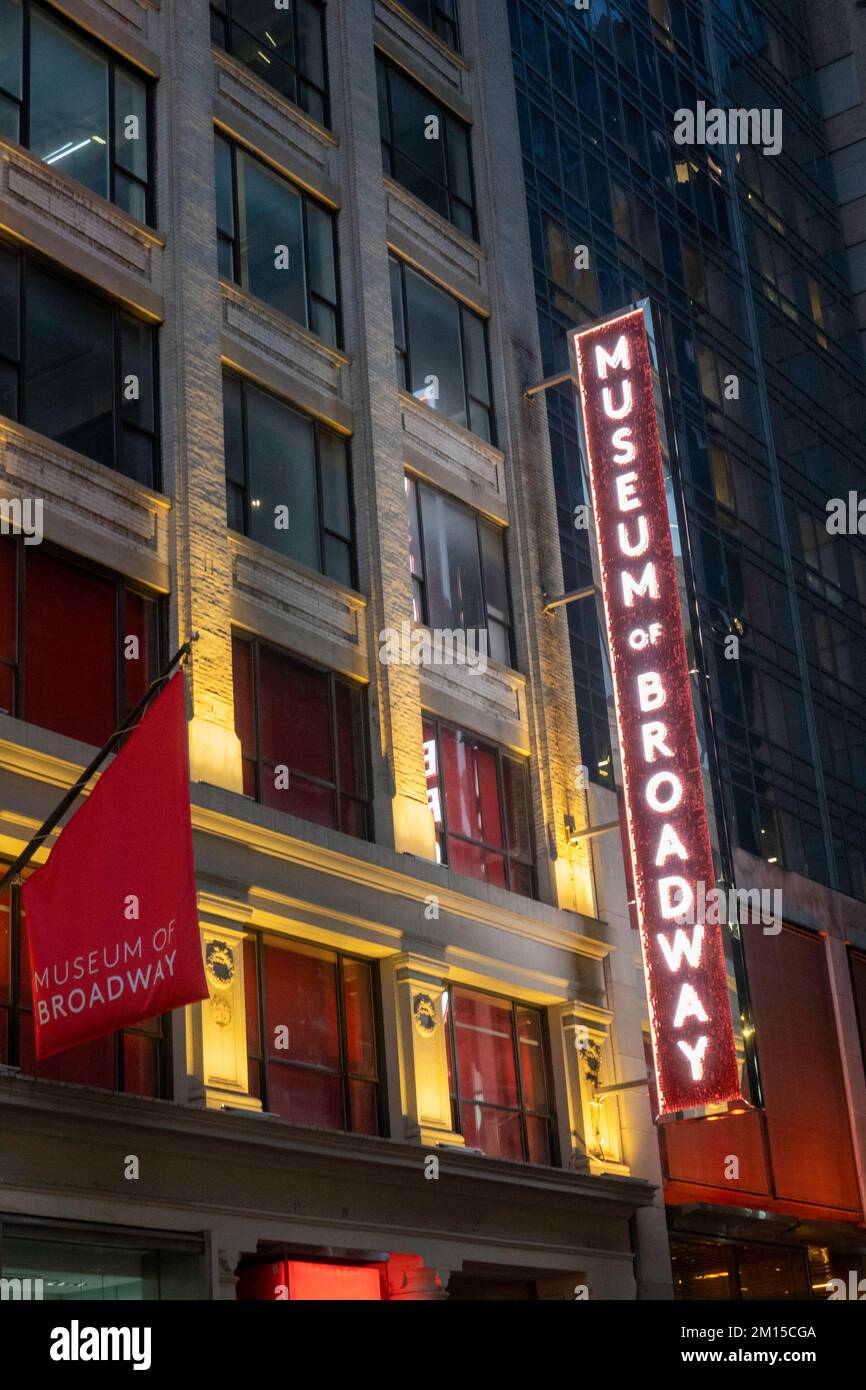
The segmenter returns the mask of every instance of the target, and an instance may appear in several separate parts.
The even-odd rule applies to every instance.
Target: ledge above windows
[[[394,0],[375,0],[375,43],[409,71],[415,71],[424,82],[437,84],[457,108],[461,99],[466,100],[468,96],[468,66],[459,53],[445,43],[424,23],[410,12],[410,8]]]
[[[275,155],[283,166],[290,166],[300,175],[305,166],[333,181],[333,160],[338,144],[331,133],[274,90],[266,86],[238,61],[217,49],[213,49],[215,95],[214,114],[218,124],[246,139],[254,146],[260,146],[263,153]],[[336,182],[330,185],[336,195]]]
[[[165,239],[79,183],[39,161],[23,148],[0,138],[0,220],[12,234],[115,297],[132,304],[157,321],[164,317],[163,282]]]
[[[233,577],[232,622],[284,648],[302,651],[314,660],[343,674],[366,680],[368,673],[366,598],[236,532],[229,532]]]
[[[404,461],[412,470],[476,507],[503,521],[508,519],[503,472],[505,457],[501,451],[414,398],[410,393],[401,390],[399,395],[403,432]]]
[[[223,334],[221,351],[225,362],[236,367],[340,430],[349,434],[353,427],[349,365],[350,358],[235,285],[222,280]]]
[[[170,589],[169,558],[170,500],[20,424],[0,418],[0,498],[42,499],[45,539],[60,544],[86,557],[92,558],[133,579],[166,593]]]
[[[424,664],[420,669],[420,689],[422,706],[433,714],[473,731],[488,740],[528,757],[531,751],[526,699],[526,677],[491,660],[483,671],[456,664]]]
[[[466,300],[485,313],[489,312],[488,271],[486,254],[478,244],[390,178],[384,179],[388,225],[387,230],[389,248],[450,286]]]

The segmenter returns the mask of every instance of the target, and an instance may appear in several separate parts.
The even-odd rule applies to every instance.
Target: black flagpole
[[[199,639],[199,633],[193,633],[190,639],[175,654],[161,673],[152,683],[142,698],[90,763],[0,880],[0,895],[19,874],[69,809],[105,760],[124,736],[138,721],[150,703],[167,682],[180,662],[191,653],[193,643]]]

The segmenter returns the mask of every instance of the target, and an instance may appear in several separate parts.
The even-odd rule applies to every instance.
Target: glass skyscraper
[[[566,330],[648,294],[662,325],[726,815],[733,842],[746,852],[862,900],[866,897],[866,711],[863,704],[866,538],[828,533],[827,500],[847,498],[862,476],[863,365],[810,51],[806,7],[797,0],[631,0],[593,0],[587,9],[550,0],[510,0],[509,13],[545,374],[568,370]],[[574,602],[568,610],[584,756],[591,779],[612,785],[607,695],[595,606]],[[575,528],[575,507],[583,504],[572,393],[568,386],[547,393],[566,590],[592,583],[587,531]],[[758,108],[782,130],[781,146],[676,143],[677,110],[696,111],[701,101],[709,108]]]

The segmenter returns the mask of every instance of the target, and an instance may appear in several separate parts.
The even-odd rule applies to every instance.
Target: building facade
[[[568,330],[649,297],[664,346],[676,456],[678,535],[690,582],[697,671],[705,682],[709,736],[705,750],[717,791],[719,880],[780,902],[776,922],[735,927],[744,1087],[750,1109],[659,1126],[676,1296],[686,1298],[827,1297],[833,1278],[863,1273],[866,1152],[863,1021],[866,1017],[864,831],[866,808],[863,687],[866,547],[856,508],[862,483],[863,48],[866,20],[862,7],[777,0],[595,0],[568,6],[512,0],[509,16],[545,379],[569,371]],[[618,761],[599,613],[590,601],[567,607],[581,736],[598,825],[615,819]],[[546,393],[566,591],[581,591],[595,582],[572,391],[568,384]],[[698,111],[752,111],[763,122],[753,141],[713,144],[700,133]]]
[[[544,412],[523,398],[542,374],[505,4],[428,0],[218,0],[0,0],[0,853],[10,862],[179,645],[198,634],[187,670],[193,828],[201,927],[210,996],[201,1004],[40,1063],[35,1059],[25,922],[16,885],[0,914],[0,1275],[43,1282],[45,1298],[542,1298],[670,1296],[670,1276],[657,1144],[645,1088],[615,1089],[644,1076],[641,996],[619,849],[592,838],[565,623],[544,614],[544,596],[562,592],[554,478]]]

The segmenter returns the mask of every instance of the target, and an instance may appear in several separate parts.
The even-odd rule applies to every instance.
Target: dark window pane
[[[325,573],[336,582],[347,587],[352,587],[353,582],[351,548],[347,543],[331,536],[326,536],[324,542],[325,566]]]
[[[109,196],[108,62],[96,49],[76,38],[70,31],[35,7],[31,11],[30,97],[30,144],[35,156],[104,197]]]
[[[326,528],[347,540],[351,540],[351,525],[345,441],[328,430],[321,429],[318,435],[324,524]]]
[[[467,509],[452,502],[442,493],[422,486],[420,491],[426,565],[428,619],[431,626],[446,629],[479,630],[486,627],[486,615],[483,610],[477,529],[474,515]]]
[[[391,258],[389,264],[391,284],[393,328],[396,348],[400,352],[404,352],[406,348],[405,325],[403,302],[401,267],[395,259]],[[401,386],[405,386],[405,381],[400,381]]]
[[[26,301],[26,331],[25,424],[109,467],[114,464],[114,395],[113,312],[107,304],[80,291],[77,287],[30,268]]]
[[[33,637],[25,644],[23,717],[29,722],[100,747],[117,726],[117,698],[116,590],[114,584],[41,553],[28,555],[25,594],[24,631]]]
[[[0,356],[6,357],[16,362],[19,356],[19,260],[18,255],[0,246]]]
[[[0,137],[16,142],[20,142],[20,105],[0,92]]]
[[[18,417],[18,374],[16,368],[11,364],[0,359],[0,415],[13,419]]]
[[[115,177],[115,204],[131,216],[144,223],[147,219],[147,195],[145,186],[138,182],[126,176],[122,171],[118,170]]]
[[[22,94],[23,29],[21,0],[0,0],[0,87],[12,97],[20,99]]]
[[[320,90],[324,89],[326,80],[322,15],[322,11],[308,0],[297,0],[298,45],[297,66],[306,83]],[[321,109],[312,104],[306,108],[312,115],[321,117],[322,113]]]
[[[117,164],[130,175],[143,182],[147,182],[149,161],[148,154],[147,88],[144,83],[126,70],[118,66],[115,71],[115,159]]]
[[[242,391],[240,379],[224,374],[223,384],[224,441],[227,479],[245,488],[242,406]]]
[[[239,154],[237,159],[239,226],[244,284],[254,294],[299,323],[307,325],[306,298],[301,197],[286,181],[273,174],[258,162]]]
[[[334,248],[334,222],[331,214],[308,199],[307,206],[307,223],[309,239],[309,255],[311,286],[313,292],[333,304],[337,299],[337,293]]]
[[[469,394],[478,401],[489,406],[490,398],[485,328],[483,321],[469,311],[463,310],[463,328],[466,357],[466,375]]]
[[[125,314],[121,318],[121,347],[122,355],[121,368],[123,380],[123,415],[125,420],[148,432],[154,431],[153,337],[151,329],[139,320]]]
[[[233,240],[235,235],[235,218],[234,211],[232,146],[225,140],[217,137],[215,141],[215,165],[217,226],[220,233]]]
[[[247,393],[247,418],[249,465],[249,523],[251,537],[314,569],[319,569],[318,518],[313,426],[310,422],[269,395],[250,388]]]
[[[408,269],[405,273],[409,330],[411,343],[412,377],[409,387],[412,393],[463,426],[467,426],[458,302],[425,279]]]
[[[119,469],[124,475],[148,487],[153,487],[155,470],[154,461],[154,446],[152,438],[138,430],[123,425]]]

